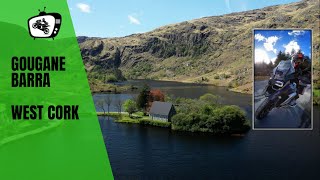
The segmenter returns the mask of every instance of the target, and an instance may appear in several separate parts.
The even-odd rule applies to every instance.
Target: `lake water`
[[[250,131],[245,137],[217,137],[206,134],[176,132],[164,128],[148,127],[131,124],[124,124],[114,123],[111,117],[109,120],[105,117],[98,117],[104,138],[114,175],[116,179],[257,179],[261,180],[278,179],[318,179],[320,175],[319,171],[320,163],[320,130],[319,117],[320,107],[314,107],[314,131]],[[238,105],[248,113],[248,118],[251,118],[251,96],[230,92],[222,87],[207,86],[166,82],[148,81],[152,88],[160,89],[177,97],[184,97],[197,98],[205,93],[209,92],[221,96],[224,104],[233,104]],[[136,92],[110,96],[117,98],[127,99],[135,96]],[[95,94],[93,99],[95,100],[108,95],[105,94]],[[139,84],[141,81],[132,83]]]
[[[237,105],[241,107],[247,114],[249,119],[251,119],[252,106],[252,102],[251,95],[244,94],[227,91],[227,87],[221,87],[209,85],[193,84],[183,83],[168,81],[141,80],[132,80],[119,84],[122,85],[133,85],[136,87],[140,87],[144,85],[144,84],[148,84],[152,89],[159,89],[164,92],[164,93],[174,97],[193,98],[198,98],[203,95],[207,93],[212,93],[212,94],[220,96],[221,102],[223,104],[233,105]],[[134,90],[132,91],[126,92],[122,94],[94,94],[93,98],[96,103],[99,99],[103,99],[110,96],[113,101],[110,107],[110,111],[118,111],[115,105],[117,100],[120,99],[124,101],[127,99],[131,99],[136,97],[138,93],[138,90]],[[97,111],[103,112],[102,108],[96,107]],[[107,108],[105,105],[105,109]]]

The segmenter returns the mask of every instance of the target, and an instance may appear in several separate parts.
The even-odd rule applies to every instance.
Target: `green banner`
[[[16,1],[3,1],[0,13],[0,42],[1,46],[0,51],[0,180],[61,180],[82,179],[86,180],[103,179],[113,179],[112,173],[103,139],[96,114],[85,71],[66,0],[56,0],[36,1],[32,0]]]

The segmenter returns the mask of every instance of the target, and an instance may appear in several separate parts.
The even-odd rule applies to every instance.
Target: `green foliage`
[[[116,121],[114,122],[120,123],[124,123],[137,124],[154,126],[161,127],[170,128],[171,124],[171,122],[167,122],[156,120],[151,120],[148,116],[144,116],[142,112],[138,112],[131,115],[132,116],[125,114],[121,115],[121,116],[117,113],[109,113],[108,115],[112,116],[116,118]],[[97,114],[100,115],[104,115],[101,113]]]
[[[180,102],[179,109],[179,113],[172,117],[172,129],[175,130],[197,132],[208,132],[216,134],[223,134],[225,135],[237,133],[244,133],[250,129],[248,122],[245,117],[245,113],[237,106],[217,106],[212,100],[216,100],[216,96],[210,94],[206,94],[199,99],[201,100],[183,99],[178,99],[177,102]],[[181,108],[182,104],[186,106],[192,106],[185,109],[185,107]]]
[[[181,98],[177,98],[176,100],[175,98],[174,104],[178,105],[176,107],[177,112],[186,113],[186,114],[190,112],[200,112],[202,106],[205,105],[204,103],[196,99]]]
[[[136,103],[134,100],[130,99],[126,100],[123,104],[124,109],[127,113],[128,111],[128,113],[131,118],[132,113],[137,112],[137,108]]]
[[[99,80],[105,83],[106,82],[115,82],[122,81],[126,80],[119,69],[104,69],[100,67],[96,67],[90,71],[87,72],[88,79],[91,80]]]
[[[146,111],[146,109],[148,101],[150,91],[150,87],[149,86],[145,84],[139,94],[137,98],[137,107],[145,111]]]
[[[214,79],[227,79],[231,77],[231,75],[229,74],[224,74],[226,73],[222,74],[218,75],[218,74],[214,76]]]
[[[320,90],[320,80],[315,80],[314,78],[314,81],[313,86],[314,90]]]
[[[220,99],[219,96],[214,95],[210,93],[207,93],[203,95],[200,97],[200,100],[205,102],[211,104],[211,105],[218,104]]]
[[[153,126],[162,127],[168,128],[172,125],[171,124],[170,122],[166,122],[162,121],[154,120],[141,119],[139,122],[140,124],[145,125],[149,125]]]
[[[194,57],[199,56],[206,52],[209,47],[207,44],[196,44],[198,45],[192,46],[192,48],[190,50],[191,53],[189,54],[192,55]]]
[[[152,65],[150,63],[146,62],[142,62],[138,63],[130,69],[128,70],[127,74],[126,74],[129,79],[136,79],[140,77],[142,77],[146,79],[147,79],[148,73],[149,75],[152,70]]]
[[[246,121],[245,114],[239,107],[233,105],[231,106],[225,106],[221,108],[216,109],[213,113],[213,116],[218,124],[220,124],[220,128],[217,129],[224,130],[220,133],[240,133],[249,129],[248,128],[246,125]]]
[[[201,108],[201,113],[207,115],[211,115],[213,113],[214,107],[215,106],[207,104],[205,105]]]
[[[285,60],[289,60],[290,59],[290,55],[285,53],[281,51],[279,51],[279,54],[278,52],[277,57],[275,61],[273,66],[276,67],[279,63],[280,61]]]
[[[232,76],[228,74],[224,74],[221,76],[225,79],[227,79],[231,77]]]
[[[318,89],[314,89],[313,96],[313,103],[316,105],[320,105],[320,90]]]
[[[198,99],[180,98],[173,99],[175,100],[173,102],[176,106],[177,104],[176,108],[177,112],[187,114],[191,112],[201,112],[207,114],[207,112],[211,111],[213,107],[214,108],[217,108],[215,107],[219,106],[220,97],[209,93],[205,94]]]
[[[171,122],[167,122],[156,120],[151,120],[148,116],[144,116],[142,112],[136,113],[132,115],[127,115],[119,116],[117,122],[132,123],[138,123],[142,125],[148,125],[162,127],[171,127],[172,130],[186,131],[197,132],[206,132],[213,133],[219,135],[241,134],[247,132],[250,128],[249,124],[245,117],[245,113],[237,106],[222,106],[217,103],[217,96],[210,94],[206,94],[197,99],[177,98],[172,102],[177,106],[175,106],[178,113],[172,117]],[[135,104],[133,100],[129,100],[125,102],[125,108],[131,104]],[[148,90],[148,87],[143,89]]]
[[[105,78],[105,82],[111,83],[112,82],[117,82],[118,80],[114,74],[109,74],[111,75],[106,75]]]

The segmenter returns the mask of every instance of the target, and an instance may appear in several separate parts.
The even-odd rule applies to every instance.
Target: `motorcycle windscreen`
[[[274,68],[273,73],[273,74],[277,76],[274,78],[279,79],[280,79],[284,78],[289,75],[294,73],[295,71],[294,67],[293,66],[293,65],[290,60],[285,60],[287,61],[281,61],[278,65],[278,66]]]
[[[55,17],[54,17],[51,15],[46,15],[42,16],[37,16],[33,18],[30,19],[28,23],[29,27],[29,31],[31,35],[31,36],[39,38],[46,38],[51,37],[52,34],[54,29],[55,23]],[[46,24],[45,22],[46,22],[48,23]],[[44,21],[42,20],[46,20]]]

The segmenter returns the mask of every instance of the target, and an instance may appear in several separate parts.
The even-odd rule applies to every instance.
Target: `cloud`
[[[259,34],[256,34],[255,37],[256,40],[258,40],[258,42],[262,41],[266,39],[263,35]]]
[[[305,31],[301,30],[294,30],[290,32],[288,32],[288,35],[293,36],[298,36],[306,34],[305,33]]]
[[[90,13],[91,11],[91,7],[87,4],[82,3],[78,3],[77,6],[80,10],[82,12],[86,13]]]
[[[255,59],[255,63],[260,63],[264,62],[268,64],[269,64],[271,60],[270,59],[266,51],[265,51],[261,49],[255,49],[255,53],[254,55]]]
[[[258,33],[257,35],[256,33],[254,37],[259,43],[260,41],[265,42],[263,44],[266,51],[271,51],[275,53],[277,52],[277,48],[276,50],[274,47],[276,43],[279,39],[280,38],[276,36],[272,36],[267,38],[264,36]]]
[[[279,38],[276,36],[272,36],[265,39],[265,41],[264,46],[267,51],[271,51],[275,53],[277,52],[277,49],[274,48],[274,46],[278,40]]]
[[[296,53],[299,49],[300,51],[300,46],[299,45],[296,41],[292,40],[294,41],[290,41],[287,45],[282,46],[285,48],[285,52],[287,53],[291,53],[292,50],[295,50]]]
[[[137,18],[132,15],[128,15],[128,18],[131,24],[140,25],[141,23]]]

